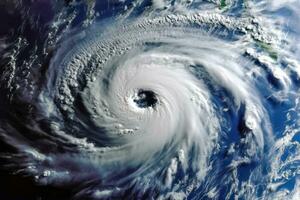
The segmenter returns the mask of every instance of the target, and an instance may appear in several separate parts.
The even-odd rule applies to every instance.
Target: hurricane
[[[0,145],[0,170],[2,175],[0,194],[1,199],[184,199],[246,200],[259,199],[300,199],[300,194],[300,31],[299,27],[300,3],[296,0],[267,1],[263,0],[242,1],[238,0],[87,0],[59,1],[37,0],[23,1],[4,1],[0,3],[2,13],[0,37]]]

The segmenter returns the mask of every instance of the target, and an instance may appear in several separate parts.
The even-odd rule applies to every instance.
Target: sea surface
[[[85,0],[0,0],[0,199],[7,200],[121,199],[216,200],[300,200],[300,0]]]

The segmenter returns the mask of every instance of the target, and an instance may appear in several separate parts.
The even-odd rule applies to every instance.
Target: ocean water
[[[196,199],[234,200],[271,199],[300,199],[300,23],[300,1],[296,0],[252,0],[72,0],[67,1],[33,0],[2,0],[0,4],[0,98],[0,199],[56,199]]]

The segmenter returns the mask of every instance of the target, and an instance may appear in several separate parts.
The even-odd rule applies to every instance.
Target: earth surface
[[[290,0],[121,0],[1,0],[0,8],[0,199],[16,200],[104,199],[211,199],[219,200],[286,199],[296,200],[300,198],[300,0]]]

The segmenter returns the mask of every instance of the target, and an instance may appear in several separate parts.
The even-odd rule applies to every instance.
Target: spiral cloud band
[[[228,116],[229,110],[244,109],[243,118],[240,126],[244,126],[249,158],[253,156],[262,150],[264,143],[263,133],[267,135],[268,118],[265,118],[265,111],[251,80],[245,77],[245,71],[240,67],[245,61],[237,53],[237,47],[230,44],[235,38],[225,41],[212,37],[206,32],[215,32],[216,37],[227,32],[243,30],[243,22],[234,21],[217,15],[201,15],[197,14],[190,16],[170,16],[152,21],[143,21],[136,24],[114,29],[104,35],[98,34],[99,29],[86,31],[86,37],[70,54],[66,48],[66,55],[62,61],[53,60],[51,68],[60,64],[64,67],[58,73],[50,70],[49,77],[59,77],[54,81],[50,80],[55,85],[48,85],[49,94],[42,93],[41,99],[51,96],[49,100],[43,102],[41,106],[55,108],[61,110],[67,118],[84,127],[91,126],[96,128],[81,134],[100,144],[93,148],[97,163],[101,163],[100,178],[109,181],[116,172],[110,169],[117,167],[121,174],[118,180],[122,186],[122,179],[128,180],[128,174],[123,177],[126,170],[133,168],[132,177],[142,176],[141,180],[136,180],[132,178],[133,184],[140,184],[147,189],[152,189],[153,185],[167,191],[174,188],[191,188],[205,178],[208,169],[211,164],[210,155],[216,151],[221,127]],[[216,91],[221,90],[230,95],[230,100],[222,96],[217,97],[208,89],[213,86]],[[200,31],[192,26],[205,26],[211,22],[215,27]],[[150,183],[154,177],[161,177],[158,182]],[[56,101],[55,105],[47,104],[54,97]],[[220,110],[219,102],[223,100],[224,108]],[[200,76],[210,77],[210,83]],[[54,108],[53,115],[57,115]]]

